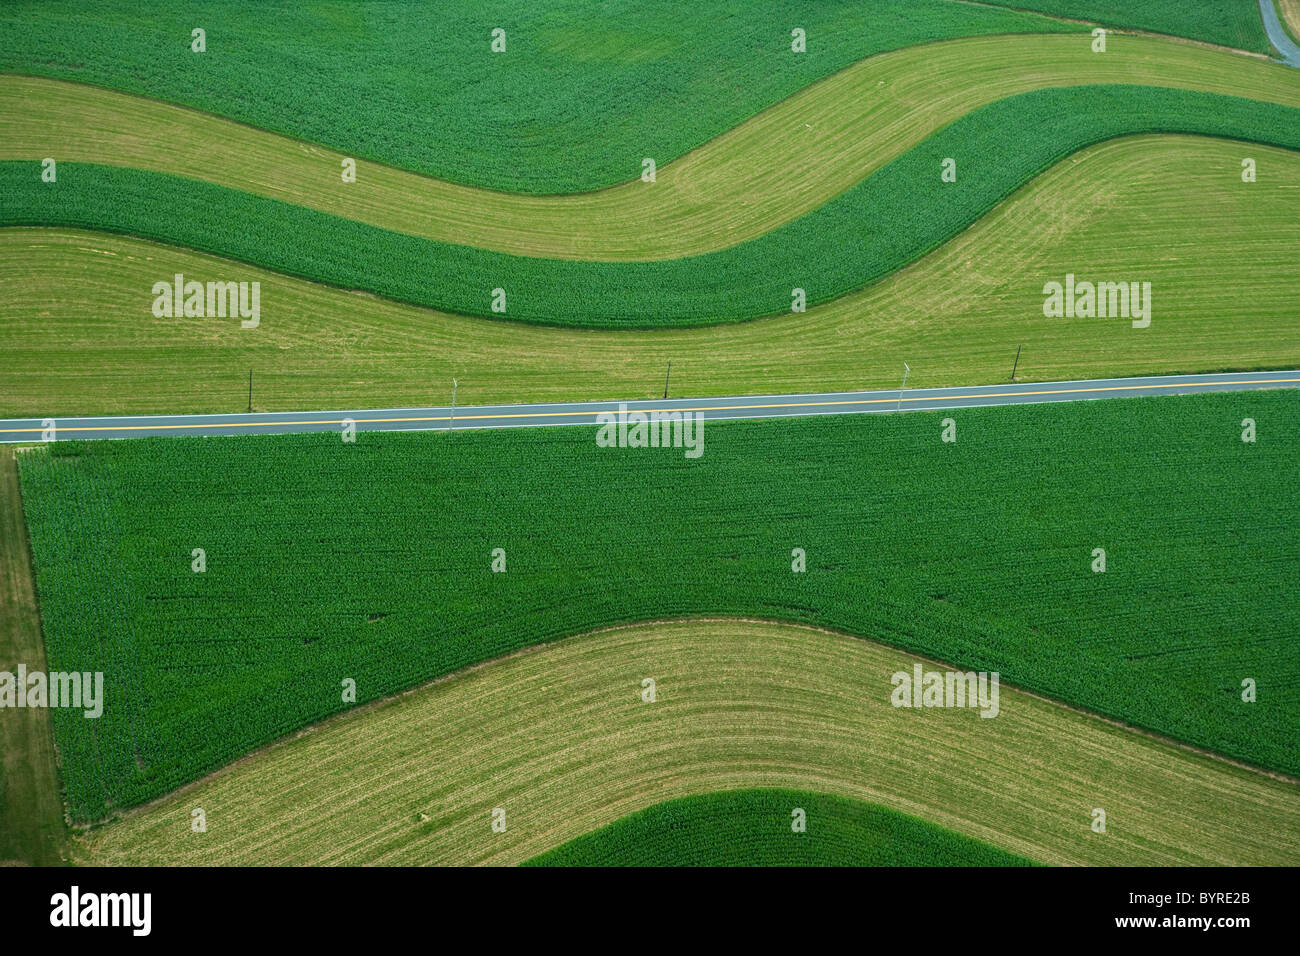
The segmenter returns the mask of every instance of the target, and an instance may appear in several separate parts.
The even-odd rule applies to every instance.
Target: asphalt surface
[[[812,394],[636,400],[623,403],[628,411],[699,413],[706,420],[785,417],[945,409],[1168,394],[1184,394],[1300,386],[1300,370],[1274,372],[1208,374],[905,390],[891,390]],[[599,424],[598,414],[619,411],[620,401],[460,407],[453,413],[449,407],[238,414],[55,418],[55,439],[101,439],[180,435],[218,436],[336,431],[350,418],[358,431],[433,430]],[[0,443],[41,442],[45,423],[40,419],[0,420]]]

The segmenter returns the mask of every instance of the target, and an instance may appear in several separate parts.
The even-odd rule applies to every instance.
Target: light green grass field
[[[1277,0],[1277,4],[1280,14],[1280,20],[1293,38],[1300,38],[1300,0]]]
[[[1177,0],[986,0],[995,5],[1099,23],[1112,28],[1148,30],[1261,53],[1269,53],[1269,45],[1255,0],[1197,0],[1193,3],[1184,3]]]
[[[1300,786],[1108,721],[1112,717],[1279,772],[1296,773],[1296,705],[1271,693],[1248,711],[1235,698],[1243,672],[1276,689],[1296,683],[1285,635],[1293,631],[1295,393],[1057,408],[961,411],[962,450],[936,464],[935,416],[711,428],[707,462],[628,467],[563,434],[366,436],[350,450],[322,437],[40,448],[23,464],[52,665],[108,670],[114,709],[99,723],[55,713],[72,816],[89,821],[159,798],[76,839],[80,861],[101,864],[521,863],[576,839],[619,843],[663,801],[743,787],[797,788],[909,815],[943,860],[972,846],[1054,864],[1300,864]],[[967,113],[1019,93],[1067,103],[1058,87],[1099,83],[1165,85],[1160,102],[1195,104],[1194,89],[1268,102],[1258,138],[1285,145],[1295,133],[1279,105],[1300,108],[1300,72],[1174,40],[1116,36],[1100,58],[1077,27],[978,5],[890,0],[889,29],[873,34],[856,5],[814,10],[727,0],[707,44],[663,8],[640,7],[593,45],[567,0],[546,0],[509,21],[526,65],[487,82],[472,61],[394,72],[433,21],[390,36],[411,6],[321,4],[251,29],[243,8],[205,4],[213,56],[198,61],[127,7],[104,2],[0,10],[0,67],[62,78],[0,75],[0,161],[57,155],[70,185],[142,184],[116,228],[178,243],[103,233],[90,204],[0,229],[0,416],[242,410],[251,369],[258,409],[443,404],[455,376],[461,404],[655,395],[672,361],[674,396],[891,387],[908,361],[911,387],[1003,381],[1019,353],[1019,381],[1300,364],[1295,224],[1300,213],[1300,152],[1248,143],[1250,122],[1216,127],[1193,109],[1054,161],[1008,198],[917,246],[897,237],[958,203],[933,198],[878,217],[838,215],[846,242],[811,257],[833,263],[864,225],[905,251],[857,284],[824,285],[808,314],[779,314],[751,295],[723,327],[635,332],[544,328],[425,309],[349,289],[362,284],[223,244],[216,258],[199,235],[240,236],[221,211],[185,235],[153,233],[139,223],[186,224],[184,202],[146,204],[159,172],[247,191],[228,201],[264,211],[263,196],[408,234],[485,252],[550,258],[599,278],[555,285],[534,320],[594,324],[621,268],[673,276],[677,257],[725,253],[805,220]],[[58,862],[65,842],[47,715],[0,715],[0,861]],[[901,649],[980,668],[1108,719],[1006,687],[999,719],[889,707],[889,674],[916,661]],[[0,664],[42,659],[11,455],[0,454]],[[1153,323],[1043,317],[1042,284],[1066,275],[1151,282]],[[262,283],[262,322],[153,317],[151,287],[175,274]],[[1229,23],[1141,4],[1121,24],[1257,48],[1240,0]],[[485,47],[490,4],[449,14],[449,50]],[[783,73],[792,14],[817,17],[818,55]],[[698,284],[719,302],[742,299],[741,272],[786,261],[775,255]],[[306,36],[321,83],[284,84],[281,68]],[[505,534],[513,558],[509,577],[464,575]],[[681,322],[679,300],[630,285],[633,307]],[[734,618],[643,624],[525,648],[607,623],[717,614]],[[433,286],[484,273],[429,263],[404,275]],[[1101,540],[1119,558],[1105,577],[1072,562]],[[213,544],[213,574],[187,573],[195,534]],[[235,119],[65,81],[71,78],[186,102]],[[359,677],[362,706],[340,714],[339,675]],[[398,262],[379,244],[358,252],[360,275]],[[787,574],[790,546],[817,551],[809,578]],[[398,284],[366,289],[466,313],[462,301],[405,295]],[[355,186],[339,182],[340,151],[366,156]],[[632,182],[643,154],[664,157],[658,184]],[[1038,25],[1073,34],[948,38]],[[868,640],[752,619],[771,616],[857,632]],[[1264,422],[1258,447],[1235,440],[1243,414]],[[344,89],[329,66],[371,49]],[[253,267],[237,257],[334,283],[338,289]],[[883,844],[855,862],[909,862]],[[1001,122],[1008,144],[1040,124]],[[639,700],[642,677],[659,680],[659,702]],[[1108,834],[1088,830],[1094,806],[1107,809]],[[1243,157],[1259,161],[1259,182],[1240,181]],[[494,806],[510,815],[505,834],[489,827]],[[188,828],[196,806],[209,816],[205,835]],[[836,847],[859,838],[839,820]],[[1054,114],[1083,126],[1086,108]]]
[[[102,163],[170,173],[248,191],[401,232],[522,255],[601,260],[660,259],[699,254],[754,238],[816,209],[958,117],[996,100],[1043,87],[1108,83],[1152,85],[1203,90],[1300,106],[1300,71],[1223,52],[1147,37],[1115,37],[1104,56],[1091,53],[1087,35],[975,37],[904,49],[866,59],[790,97],[658,170],[656,184],[634,182],[586,194],[546,197],[517,195],[459,185],[363,161],[355,184],[341,182],[341,154],[185,108],[88,86],[32,77],[0,76],[0,159]]]
[[[367,158],[454,181],[508,191],[555,194],[589,191],[634,179],[647,155],[665,164],[828,75],[879,52],[968,35],[1066,31],[1086,37],[1081,26],[1042,16],[941,0],[826,0],[813,5],[786,0],[632,0],[598,5],[588,0],[538,0],[507,10],[494,0],[459,0],[453,5],[404,0],[231,3],[209,0],[155,0],[146,8],[131,0],[28,0],[0,5],[0,72],[32,73],[109,87],[182,104]],[[207,30],[207,52],[191,52],[191,29]],[[507,50],[497,55],[489,48],[495,27],[506,30]],[[806,30],[807,52],[792,53],[791,30]]]
[[[1019,379],[1045,381],[1146,373],[1289,367],[1300,363],[1300,284],[1295,282],[1294,225],[1300,215],[1300,158],[1293,152],[1190,137],[1152,136],[1115,140],[1077,154],[1040,176],[970,229],[913,265],[860,293],[802,313],[723,327],[634,333],[551,329],[447,315],[287,278],[199,254],[132,239],[67,230],[0,229],[0,296],[9,319],[0,325],[0,416],[244,410],[249,368],[255,371],[254,407],[269,410],[446,404],[452,377],[459,378],[462,404],[641,397],[661,394],[665,365],[673,361],[673,395],[743,394],[886,387],[898,384],[904,360],[917,387],[1006,381],[1020,345]],[[1133,329],[1123,320],[1048,319],[1042,315],[1042,285],[1070,273],[1153,282],[1153,320],[1149,329]],[[243,278],[262,282],[262,326],[246,331],[230,320],[153,318],[151,286],[177,272],[204,278]],[[1259,182],[1241,183],[1241,158],[1258,160]]]
[[[967,229],[1021,187],[1072,154],[1109,139],[1145,133],[1192,133],[1300,151],[1300,108],[1213,93],[1145,86],[1111,85],[1044,88],[996,101],[958,119],[819,208],[754,240],[704,255],[652,262],[596,262],[523,257],[401,234],[275,200],[166,174],[108,166],[65,164],[57,182],[41,179],[36,161],[0,163],[0,221],[6,224],[99,229],[204,251],[309,280],[457,313],[549,325],[628,330],[704,326],[791,313],[793,288],[804,290],[807,305],[825,304],[883,279]],[[946,185],[939,176],[943,157],[957,157],[962,171]]]
[[[792,627],[742,622],[682,622],[601,632],[499,660],[360,712],[349,713],[244,760],[212,777],[88,834],[77,852],[85,862],[110,865],[509,864],[523,861],[664,800],[737,787],[793,787],[880,804],[1021,856],[1047,863],[1108,865],[1295,864],[1300,860],[1300,788],[1228,765],[1004,687],[999,717],[985,720],[969,709],[907,709],[890,706],[891,674],[912,668],[915,658],[865,640]],[[641,702],[641,680],[657,680],[656,703]],[[1094,808],[1107,811],[1107,833],[1090,831]],[[206,812],[206,833],[190,830],[195,808]],[[505,810],[505,833],[491,830],[493,809]]]

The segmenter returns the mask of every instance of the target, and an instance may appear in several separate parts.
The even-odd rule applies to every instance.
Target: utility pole
[[[1017,354],[1013,368],[1013,372],[1011,377],[1011,381],[1014,382],[1016,370],[1018,367],[1018,360],[1021,353],[1022,346],[1018,346]]]
[[[252,414],[252,402],[253,380],[253,372],[250,368],[249,375],[249,383],[248,406],[247,412]]]
[[[668,362],[666,380],[665,378],[664,399],[666,400],[668,397],[670,374],[671,376],[671,361]]]
[[[449,428],[450,430],[454,430],[454,420],[456,404],[456,394],[458,386],[457,380],[453,379],[453,399],[451,409]]]
[[[907,374],[910,370],[910,368],[905,361],[905,372],[900,390],[897,409],[895,410],[901,410],[901,403],[906,383]]]

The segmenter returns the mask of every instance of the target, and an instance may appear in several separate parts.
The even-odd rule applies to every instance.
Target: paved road
[[[698,412],[707,420],[780,417],[942,409],[1150,395],[1232,391],[1262,388],[1300,387],[1300,370],[1276,372],[1210,374],[907,390],[901,397],[898,390],[790,395],[627,401],[628,411]],[[57,439],[98,439],[154,436],[268,434],[339,430],[345,418],[354,420],[358,431],[520,427],[574,424],[596,424],[599,413],[619,410],[620,402],[603,402],[462,407],[455,410],[454,422],[449,407],[239,414],[63,418],[55,420]],[[0,442],[40,442],[44,423],[40,419],[0,420]]]
[[[1295,67],[1300,67],[1300,48],[1290,37],[1279,20],[1272,0],[1259,0],[1259,6],[1266,32],[1270,40],[1280,53],[1282,62]]]

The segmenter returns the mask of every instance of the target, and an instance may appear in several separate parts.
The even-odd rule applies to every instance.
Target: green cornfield
[[[1300,676],[1288,643],[1300,620],[1294,596],[1300,541],[1294,503],[1300,484],[1300,397],[1290,390],[921,413],[707,424],[702,458],[688,460],[681,449],[604,449],[584,427],[445,433],[361,433],[352,445],[331,434],[60,443],[19,458],[50,669],[104,672],[106,712],[95,721],[66,710],[53,711],[68,804],[77,820],[92,820],[166,792],[281,736],[345,707],[340,682],[355,679],[357,702],[371,700],[520,648],[613,623],[704,615],[790,620],[853,633],[969,669],[1001,672],[1003,681],[1271,769],[1296,773],[1300,700],[1285,692]],[[1239,688],[1254,678],[1263,704],[1243,705]],[[1257,442],[1242,442],[1240,421],[1257,421]],[[945,418],[956,421],[956,443],[940,441]],[[1108,555],[1105,573],[1092,571],[1097,547]],[[494,549],[504,550],[505,574],[492,571]],[[807,571],[792,571],[796,549],[804,549]],[[192,571],[197,548],[204,550],[206,570]]]
[[[401,234],[264,197],[159,173],[94,165],[64,164],[56,190],[41,182],[35,162],[0,162],[0,224],[86,227],[134,235],[213,253],[288,274],[452,312],[567,326],[633,328],[701,326],[791,311],[793,288],[804,289],[808,306],[832,300],[895,271],[974,223],[1014,190],[1070,153],[1111,137],[1142,132],[1195,132],[1300,149],[1300,108],[1195,91],[1135,86],[1085,86],[1036,90],[985,105],[927,138],[846,192],[785,226],[729,249],[680,259],[646,262],[591,262],[524,257]],[[948,156],[958,161],[957,182],[940,183],[941,163]],[[504,312],[492,311],[497,288],[505,292]]]

